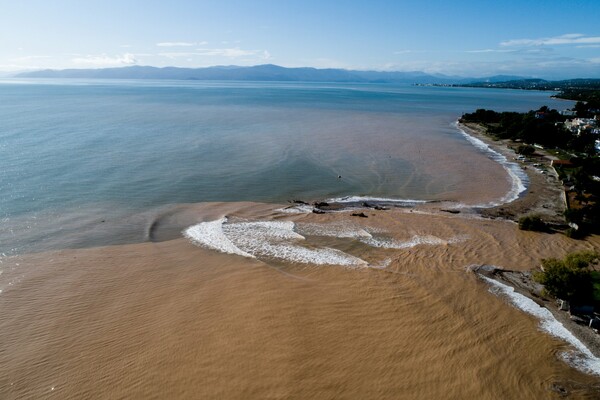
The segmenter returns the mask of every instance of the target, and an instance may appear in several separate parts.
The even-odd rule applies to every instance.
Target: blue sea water
[[[216,201],[284,202],[290,199],[314,200],[351,195],[363,195],[407,199],[468,201],[467,197],[484,182],[492,161],[486,159],[451,125],[462,113],[481,108],[524,111],[545,105],[560,109],[569,107],[571,103],[552,99],[549,92],[354,84],[279,83],[156,81],[0,80],[0,253],[12,253],[57,246],[41,246],[49,237],[72,236],[82,224],[129,216],[171,204]]]

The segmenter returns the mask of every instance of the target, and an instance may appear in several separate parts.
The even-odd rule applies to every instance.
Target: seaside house
[[[600,132],[597,128],[599,122],[594,118],[577,118],[565,121],[564,125],[565,128],[578,135],[580,135],[583,133],[595,133]]]

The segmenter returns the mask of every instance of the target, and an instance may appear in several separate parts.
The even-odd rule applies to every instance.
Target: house
[[[573,163],[571,161],[567,160],[552,160],[551,162],[551,166],[556,167],[572,167],[573,165]]]

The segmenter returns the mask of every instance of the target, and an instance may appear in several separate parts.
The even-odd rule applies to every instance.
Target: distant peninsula
[[[483,80],[490,82],[506,81],[512,79],[525,79],[517,76],[497,76],[485,78],[472,78],[456,77],[439,74],[429,74],[417,71],[410,72],[388,71],[366,71],[339,69],[321,69],[308,67],[288,68],[270,64],[252,66],[217,66],[201,68],[158,67],[146,66],[133,66],[114,68],[86,69],[71,69],[55,70],[49,69],[19,73],[14,77],[23,78],[68,78],[91,79],[144,79],[195,80],[276,81],[353,83],[393,83],[434,85],[467,84]]]

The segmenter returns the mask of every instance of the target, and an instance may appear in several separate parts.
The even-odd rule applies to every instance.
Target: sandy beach
[[[486,265],[522,272],[538,266],[540,258],[559,257],[574,250],[600,250],[600,237],[576,241],[562,235],[519,231],[514,219],[534,211],[557,217],[562,206],[552,179],[528,168],[529,192],[512,203],[478,212],[466,209],[458,213],[445,212],[443,203],[386,210],[363,209],[366,218],[352,216],[353,211],[318,214],[285,212],[285,205],[246,203],[209,203],[180,205],[148,227],[146,243],[36,253],[4,258],[3,290],[0,296],[0,364],[7,373],[0,375],[0,397],[8,399],[31,398],[299,398],[462,399],[533,398],[597,398],[600,394],[599,377],[568,362],[579,354],[572,345],[541,330],[538,319],[510,305],[506,297],[490,292],[490,286],[473,273],[473,266]],[[331,249],[361,262],[344,266],[280,260],[254,242],[255,258],[219,252],[184,238],[181,232],[188,226],[227,218],[221,229],[239,229],[256,220],[260,228],[276,222],[303,234],[305,239],[278,245],[307,257]],[[480,136],[498,151],[513,156],[504,146]]]
[[[477,124],[468,123],[458,125],[470,135],[481,140],[512,162],[519,164],[526,173],[529,181],[527,191],[517,199],[509,203],[480,210],[482,216],[490,218],[502,218],[516,221],[523,215],[540,215],[546,221],[553,224],[565,224],[563,213],[566,208],[563,194],[564,190],[556,172],[551,165],[551,160],[555,158],[543,150],[536,148],[536,154],[529,159],[535,160],[526,162],[517,159],[518,154],[511,148],[517,145],[509,140],[494,140],[484,133],[484,128]],[[533,166],[534,162],[538,167]]]

